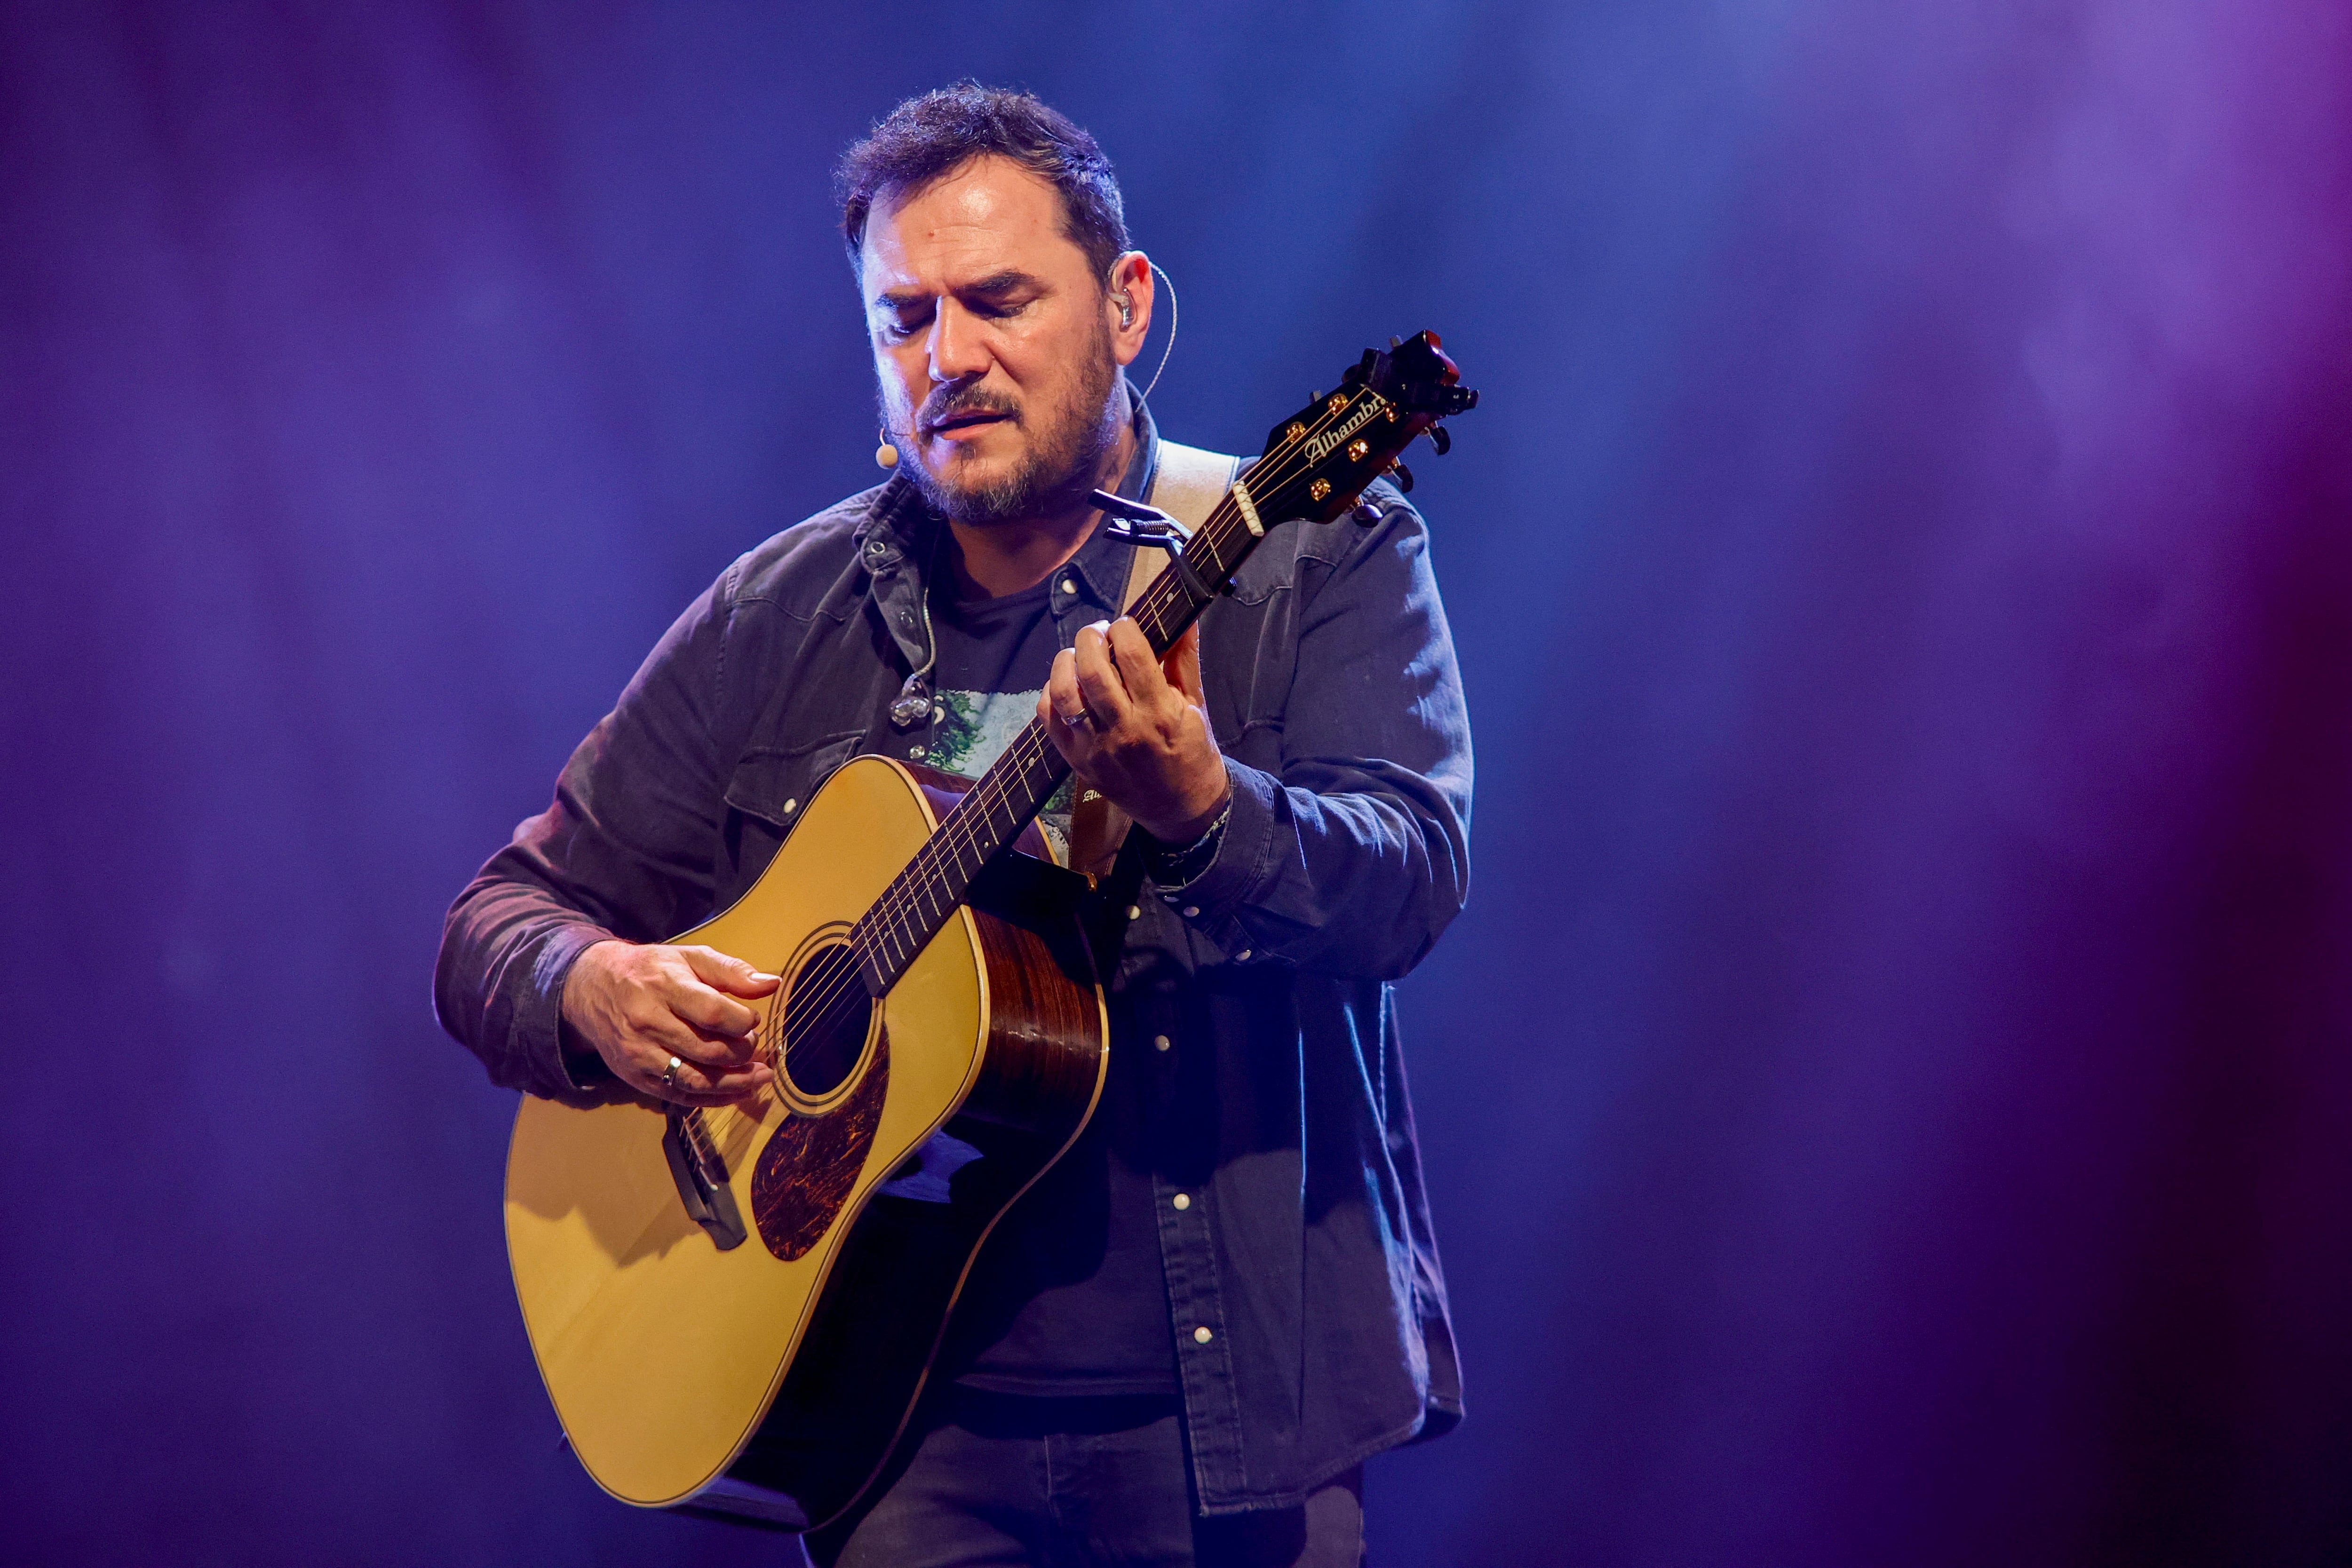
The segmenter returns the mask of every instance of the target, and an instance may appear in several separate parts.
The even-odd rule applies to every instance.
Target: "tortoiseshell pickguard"
[[[860,1083],[845,1101],[823,1116],[792,1115],[769,1140],[761,1153],[752,1176],[751,1199],[755,1226],[763,1242],[776,1258],[788,1262],[803,1257],[818,1243],[847,1198],[871,1146],[887,1091],[888,1040],[886,1029],[876,1043],[874,1058]]]

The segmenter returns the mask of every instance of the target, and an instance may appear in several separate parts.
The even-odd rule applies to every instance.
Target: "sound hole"
[[[845,943],[822,949],[795,976],[785,1004],[783,1056],[787,1075],[802,1094],[814,1100],[832,1091],[849,1077],[862,1054],[869,1028],[871,1005],[853,952]]]

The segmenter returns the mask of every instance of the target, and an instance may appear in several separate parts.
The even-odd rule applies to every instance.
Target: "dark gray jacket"
[[[1142,895],[1110,974],[1113,1046],[1150,1060],[1157,1215],[1198,1494],[1207,1513],[1288,1505],[1374,1451],[1451,1427],[1460,1415],[1459,1382],[1437,1254],[1430,1228],[1388,983],[1412,969],[1458,910],[1465,895],[1472,765],[1465,709],[1421,518],[1383,482],[1379,524],[1276,528],[1202,621],[1204,691],[1234,787],[1231,816],[1215,860],[1173,900]],[[777,534],[737,561],[677,622],[564,768],[550,809],[526,821],[450,910],[436,975],[438,1016],[503,1087],[586,1104],[599,1087],[570,1077],[559,1038],[559,1002],[571,962],[593,941],[663,941],[729,905],[758,878],[816,787],[853,753],[923,757],[929,720],[898,729],[887,712],[908,674],[929,664],[921,568],[939,523],[900,477]],[[1133,547],[1098,535],[1057,575],[1049,599],[1066,647],[1080,626],[1116,613]],[[1139,410],[1139,454],[1122,492],[1144,496],[1158,457],[1149,415]],[[1145,847],[1139,832],[1106,889],[1133,888]],[[1094,920],[1124,922],[1128,892]]]

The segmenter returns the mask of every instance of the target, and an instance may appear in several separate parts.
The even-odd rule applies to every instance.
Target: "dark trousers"
[[[876,1492],[848,1518],[804,1539],[821,1568],[1068,1568],[1111,1563],[1171,1568],[1358,1568],[1363,1556],[1360,1467],[1317,1491],[1300,1507],[1203,1519],[1197,1516],[1179,1405],[1168,1398],[1025,1398],[952,1389],[919,1416],[919,1435],[904,1443]]]

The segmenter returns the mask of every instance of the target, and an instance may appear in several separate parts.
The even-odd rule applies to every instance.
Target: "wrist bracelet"
[[[1179,891],[1199,879],[1213,863],[1232,813],[1231,796],[1204,832],[1189,844],[1179,847],[1161,847],[1153,858],[1150,868],[1153,882],[1164,892]]]

